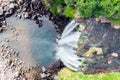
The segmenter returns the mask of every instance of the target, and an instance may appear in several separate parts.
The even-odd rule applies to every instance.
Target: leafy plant
[[[63,5],[65,5],[64,0],[44,0],[44,2],[49,8],[50,6],[50,10],[55,14],[62,14],[62,8],[66,7]]]
[[[79,11],[80,15],[81,16],[87,18],[92,16],[95,9],[97,5],[97,1],[95,0],[80,0],[76,2],[76,6]]]
[[[64,14],[68,17],[74,18],[75,9],[69,6],[66,6],[64,12]]]
[[[100,16],[112,19],[120,19],[120,0],[44,0],[44,1],[47,6],[49,5],[50,10],[55,14],[64,15],[68,17],[74,18],[77,11],[79,12],[79,16],[86,18],[88,18],[92,16],[98,17],[102,17]]]

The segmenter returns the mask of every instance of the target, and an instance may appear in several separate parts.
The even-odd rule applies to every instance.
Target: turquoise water
[[[17,32],[19,32],[18,39],[15,43],[14,41],[12,42],[11,40],[11,44],[15,46],[15,48],[17,48],[22,52],[21,55],[24,60],[29,61],[29,59],[26,58],[30,58],[31,61],[32,60],[38,65],[43,66],[47,66],[51,64],[55,61],[55,52],[57,44],[56,43],[56,36],[57,34],[55,28],[54,30],[54,26],[52,22],[48,20],[49,19],[43,16],[41,19],[43,20],[43,23],[42,27],[39,28],[37,24],[35,24],[35,22],[31,20],[25,19],[20,19],[16,17],[11,17],[6,19],[8,25],[12,27],[15,27]]]

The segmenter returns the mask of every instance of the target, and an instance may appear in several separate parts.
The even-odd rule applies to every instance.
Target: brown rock
[[[27,12],[24,13],[24,18],[30,18],[30,14]]]
[[[0,0],[0,5],[2,2],[2,0]]]
[[[37,18],[37,15],[33,15],[32,18],[33,20],[37,20],[38,16]]]
[[[95,21],[99,23],[102,21],[98,18],[95,18]]]
[[[12,63],[12,59],[8,60],[7,64],[10,66]]]
[[[15,6],[12,2],[9,6],[10,9],[13,9]]]
[[[21,73],[19,72],[21,71],[16,71],[15,73],[15,77],[19,77]]]

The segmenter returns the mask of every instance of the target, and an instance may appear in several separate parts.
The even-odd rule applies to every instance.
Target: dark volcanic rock
[[[112,28],[110,23],[98,23],[94,21],[89,22],[91,23],[87,23],[85,29],[82,33],[80,39],[80,43],[78,44],[82,46],[82,49],[80,50],[79,51],[83,53],[85,52],[82,52],[83,49],[87,49],[83,51],[85,51],[89,49],[91,47],[97,47],[102,48],[104,54],[105,53],[110,53],[120,50],[120,34],[119,36],[120,32],[120,29],[116,29]],[[81,42],[84,41],[84,43]]]
[[[28,18],[36,21],[36,24],[37,22],[40,27],[42,24],[43,23],[36,18],[43,16],[41,15],[45,15],[48,16],[51,21],[58,26],[56,30],[57,30],[57,32],[61,33],[67,24],[70,20],[71,19],[64,17],[66,16],[58,16],[60,15],[56,16],[54,15],[50,12],[49,8],[47,8],[41,0],[5,0],[8,2],[2,2],[0,6],[0,16],[1,16],[4,17],[2,16],[8,17],[12,16],[14,14],[19,17],[21,18],[25,18],[29,19]],[[1,17],[0,18],[1,20]]]
[[[3,28],[0,27],[0,33],[3,32]]]
[[[82,55],[83,57],[86,53],[89,54],[87,55],[92,54],[90,55],[95,54],[92,58],[91,62],[89,61],[88,60],[88,65],[85,70],[85,71],[82,72],[89,73],[103,72],[110,71],[118,71],[116,70],[120,71],[120,67],[119,69],[120,63],[119,64],[120,60],[120,34],[119,36],[120,32],[120,29],[116,29],[112,28],[110,23],[105,22],[103,23],[99,23],[97,22],[93,19],[91,19],[90,22],[86,22],[84,26],[86,28],[82,31],[81,32],[80,39],[78,45],[79,43],[78,54],[78,55]],[[95,51],[90,53],[90,52],[88,53],[86,52],[90,51],[90,48],[94,48],[92,47],[102,49],[103,53],[104,54],[99,55],[95,53],[99,52],[96,50]],[[111,56],[111,53],[113,53],[115,54]],[[90,56],[86,56],[89,57],[90,57]]]

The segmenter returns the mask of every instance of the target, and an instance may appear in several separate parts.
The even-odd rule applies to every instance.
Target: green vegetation
[[[56,15],[65,15],[67,17],[73,18],[77,16],[80,16],[84,18],[88,18],[94,16],[98,18],[106,18],[111,22],[113,23],[111,24],[120,24],[120,0],[44,0],[45,4],[50,8],[51,12],[52,12]],[[74,72],[68,69],[65,68],[61,70],[56,78],[58,78],[55,80],[120,80],[120,73],[115,72],[107,73],[96,74],[92,75],[91,73],[91,75],[83,74],[78,72]],[[102,54],[104,53],[100,50],[97,51],[101,51],[97,54]],[[81,39],[85,39],[84,37],[80,37]],[[94,50],[92,49],[89,51],[93,52]]]
[[[114,24],[119,25],[120,23],[120,19],[109,19],[109,21],[113,23],[114,26]]]
[[[120,80],[120,73],[115,72],[117,73],[114,72],[108,73],[107,73],[93,74],[95,75],[89,74],[91,75],[85,74],[83,74],[78,72],[74,72],[68,69],[65,68],[61,70],[56,78],[58,78],[55,80]]]
[[[88,18],[92,16],[99,17],[105,17],[111,19],[120,19],[120,0],[44,0],[45,4],[49,7],[50,7],[50,10],[55,14],[64,15],[68,17],[74,18],[76,13],[78,12],[79,14],[79,16],[86,18]]]

